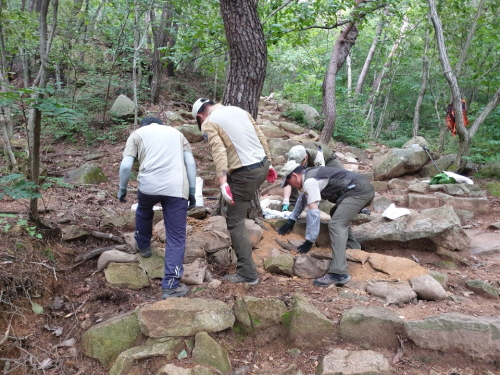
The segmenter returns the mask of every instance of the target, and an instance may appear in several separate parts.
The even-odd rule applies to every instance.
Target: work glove
[[[272,166],[270,164],[268,174],[266,178],[267,182],[272,183],[276,181],[277,176],[276,172]]]
[[[287,234],[290,230],[291,231],[295,223],[295,220],[289,219],[288,218],[287,222],[278,229],[278,234],[283,235]]]
[[[194,208],[196,203],[196,199],[194,195],[193,194],[189,194],[188,202],[189,201],[188,207],[188,211]]]
[[[226,183],[225,183],[220,186],[220,188],[221,192],[224,199],[230,204],[234,204],[234,202],[231,190],[228,184]]]
[[[125,188],[120,188],[118,193],[117,196],[120,202],[126,202],[127,200],[125,198],[127,193],[127,189]]]
[[[306,240],[303,244],[298,247],[297,249],[300,254],[305,254],[309,252],[313,244],[313,242]]]
[[[289,205],[289,199],[284,199],[283,201],[282,212],[284,212],[288,211]]]

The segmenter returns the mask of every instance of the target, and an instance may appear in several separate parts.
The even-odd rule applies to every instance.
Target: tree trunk
[[[12,171],[17,172],[17,161],[13,152],[10,140],[12,139],[13,133],[13,125],[11,115],[11,107],[7,105],[5,106],[0,106],[0,122],[2,126],[2,130],[4,142],[4,154],[7,160],[7,165],[8,171]],[[8,92],[7,64],[6,59],[6,54],[2,24],[0,22],[0,80],[1,92]],[[2,18],[3,4],[3,0],[0,0],[0,18]]]
[[[42,89],[46,88],[49,65],[49,54],[56,27],[57,21],[58,0],[54,0],[53,5],[53,15],[51,32],[47,35],[47,17],[50,0],[42,0],[39,16],[39,38],[40,60],[40,66],[36,81],[37,86]],[[33,128],[32,149],[30,153],[31,161],[31,174],[30,179],[37,187],[39,184],[40,156],[40,144],[41,126],[42,112],[38,107],[34,109],[33,124]],[[39,224],[40,221],[38,209],[38,198],[35,197],[30,200],[30,219]],[[44,97],[43,93],[37,94],[37,99],[41,101]]]
[[[138,109],[137,86],[138,79],[137,76],[137,63],[139,56],[140,39],[139,28],[139,6],[136,0],[134,0],[134,24],[133,41],[134,47],[133,62],[132,75],[133,91],[134,113],[134,129],[136,129],[138,124]]]
[[[485,0],[481,0],[478,6],[476,14],[472,25],[469,30],[467,38],[462,48],[460,58],[455,67],[455,73],[458,78],[461,74],[461,69],[466,59],[467,53],[470,46],[471,41],[475,33],[477,26],[478,20],[482,14],[483,9]]]
[[[347,93],[349,98],[351,97],[352,85],[352,74],[351,61],[351,57],[349,53],[346,58],[347,78]]]
[[[384,91],[386,91],[385,94],[384,105],[383,105],[381,113],[379,117],[379,122],[375,133],[375,137],[377,140],[380,136],[385,119],[386,112],[390,97],[390,94],[395,77],[397,69],[394,69],[393,72],[391,79]]]
[[[165,31],[168,20],[171,18],[171,3],[167,0],[163,6],[160,21],[158,25],[155,24],[155,12],[151,10],[151,15],[153,39],[154,50],[151,69],[152,77],[150,86],[151,90],[151,100],[154,104],[158,104],[159,100],[163,69],[162,68],[161,54],[159,48],[166,45],[167,39]]]
[[[378,93],[378,89],[380,86],[380,84],[389,68],[392,62],[392,58],[394,57],[399,46],[405,36],[404,34],[408,26],[408,21],[406,17],[404,17],[402,26],[401,26],[399,34],[400,34],[399,38],[395,41],[381,71],[375,79],[372,86],[372,92],[368,98],[367,102],[365,106],[365,113],[372,106]]]
[[[166,44],[168,48],[168,52],[172,50],[176,43],[176,38],[178,26],[177,23],[173,23],[171,20],[170,25],[170,29],[175,30],[175,32],[173,33],[168,32],[167,38],[167,42]],[[166,69],[167,77],[175,77],[175,66],[174,62],[170,59],[168,59],[166,65]]]
[[[335,43],[323,84],[323,113],[325,117],[325,123],[319,138],[319,141],[327,145],[331,139],[335,129],[336,109],[336,77],[338,72],[342,66],[350,52],[352,47],[355,43],[356,39],[358,35],[358,31],[354,20],[344,28],[339,35]]]
[[[428,54],[429,36],[429,29],[427,29],[425,39],[424,53],[422,57],[422,70],[421,85],[415,108],[413,122],[413,137],[417,137],[418,135],[420,116],[420,110],[426,90],[428,74],[429,74],[429,60],[427,54]]]
[[[220,7],[229,48],[230,60],[229,71],[227,76],[223,98],[223,105],[234,105],[246,110],[256,119],[258,114],[258,106],[266,72],[267,62],[267,48],[266,41],[257,11],[257,0],[220,0]]]
[[[365,61],[356,85],[355,91],[355,95],[361,94],[363,85],[373,58],[380,36],[384,27],[385,21],[385,17],[388,12],[387,8],[386,8],[383,16],[381,16],[378,24],[376,32],[369,51]]]
[[[470,151],[470,135],[464,125],[460,91],[456,77],[451,68],[448,57],[444,40],[442,25],[436,9],[435,0],[428,0],[429,4],[431,20],[434,26],[436,39],[439,53],[439,57],[445,77],[449,85],[452,96],[452,100],[455,116],[455,121],[458,137],[459,135],[459,148],[457,153],[457,157],[455,161],[458,173],[462,172],[465,168],[466,160],[461,158],[464,156],[468,156]]]

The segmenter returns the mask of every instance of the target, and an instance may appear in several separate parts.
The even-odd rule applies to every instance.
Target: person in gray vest
[[[330,212],[331,218],[328,225],[332,251],[332,261],[328,272],[320,278],[314,280],[314,286],[325,287],[332,284],[341,286],[352,280],[347,269],[346,248],[361,249],[350,227],[350,223],[361,210],[372,202],[374,195],[374,189],[369,180],[365,177],[350,171],[333,167],[320,167],[306,168],[292,159],[282,167],[280,174],[283,178],[282,187],[289,185],[298,189],[303,189],[304,193],[300,196],[287,222],[278,229],[279,235],[284,235],[290,231],[301,213],[307,205],[305,242],[297,248],[300,254],[308,253],[319,234],[320,228],[320,212],[318,206],[320,199],[327,200],[335,204]]]

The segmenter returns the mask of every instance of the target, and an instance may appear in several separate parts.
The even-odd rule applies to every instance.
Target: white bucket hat
[[[290,149],[287,155],[288,155],[288,160],[294,160],[298,163],[301,163],[305,158],[307,154],[306,155],[306,150],[304,146],[300,145],[296,145],[291,148]]]
[[[281,169],[279,173],[283,178],[281,185],[281,187],[283,187],[287,186],[287,178],[296,168],[300,166],[300,165],[297,161],[293,160],[289,160]]]

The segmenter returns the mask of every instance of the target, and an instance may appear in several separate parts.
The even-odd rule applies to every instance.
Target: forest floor
[[[14,226],[1,234],[0,257],[0,374],[107,374],[99,362],[84,355],[79,345],[82,333],[96,323],[161,299],[161,280],[152,280],[151,286],[137,291],[109,288],[102,272],[97,272],[97,258],[75,264],[75,257],[96,248],[114,245],[109,240],[92,236],[72,242],[62,242],[59,227],[73,223],[88,231],[105,231],[100,225],[103,215],[126,213],[137,199],[129,193],[127,203],[120,203],[116,198],[119,166],[126,139],[134,126],[129,126],[114,143],[107,142],[93,147],[57,142],[47,137],[43,138],[42,159],[50,175],[57,177],[85,163],[88,154],[102,155],[91,162],[100,166],[109,180],[105,183],[67,188],[55,185],[43,192],[43,200],[39,201],[42,219],[56,228],[40,230],[41,240]],[[253,254],[262,279],[258,286],[233,285],[225,282],[217,289],[193,287],[187,297],[214,298],[231,304],[238,295],[279,298],[288,304],[296,293],[303,293],[327,317],[337,324],[343,312],[356,305],[383,306],[385,302],[361,291],[357,286],[378,275],[361,265],[348,262],[353,281],[345,288],[317,288],[312,285],[312,280],[274,275],[263,271],[262,262],[277,245],[276,240],[283,240],[267,222],[262,241]],[[469,267],[459,264],[450,269],[439,269],[436,265],[440,259],[433,252],[394,250],[387,255],[418,258],[422,266],[448,274],[447,292],[464,298],[388,307],[410,320],[446,312],[457,312],[470,315],[500,316],[500,301],[472,294],[465,286],[465,279],[483,279],[497,284],[500,280],[500,264],[497,253],[480,259],[470,254],[462,254],[473,264]],[[296,357],[287,352],[286,338],[270,341],[265,333],[243,340],[230,330],[215,335],[230,349],[234,369],[249,367],[247,374],[291,374],[298,370],[307,375],[314,374],[316,365],[331,348],[302,352]],[[500,374],[500,361],[486,363],[473,361],[464,354],[420,351],[407,342],[402,342],[404,355],[393,363],[394,374]],[[488,225],[500,221],[500,199],[490,196],[491,212],[475,218],[471,225],[476,229],[487,230]],[[4,198],[1,202],[1,212],[16,212],[26,218],[27,201]],[[211,161],[206,146],[202,143],[193,144],[198,170],[204,170]],[[210,273],[220,279],[229,270],[209,264]],[[397,353],[390,349],[375,349],[391,361]],[[354,345],[340,341],[337,346],[346,349],[360,349]],[[123,233],[115,228],[105,230],[121,238]],[[204,200],[207,207],[214,208],[217,201]],[[346,146],[338,143],[336,151],[347,152]],[[290,234],[287,239],[303,240],[299,235]],[[37,305],[44,307],[43,313],[34,314]],[[368,161],[359,167],[368,170],[372,167]],[[3,229],[10,219],[4,218],[0,223]],[[163,108],[173,110],[166,101]],[[189,223],[197,225],[195,219],[189,219]],[[183,360],[182,365],[190,364],[189,360]],[[74,345],[66,340],[75,339]]]

